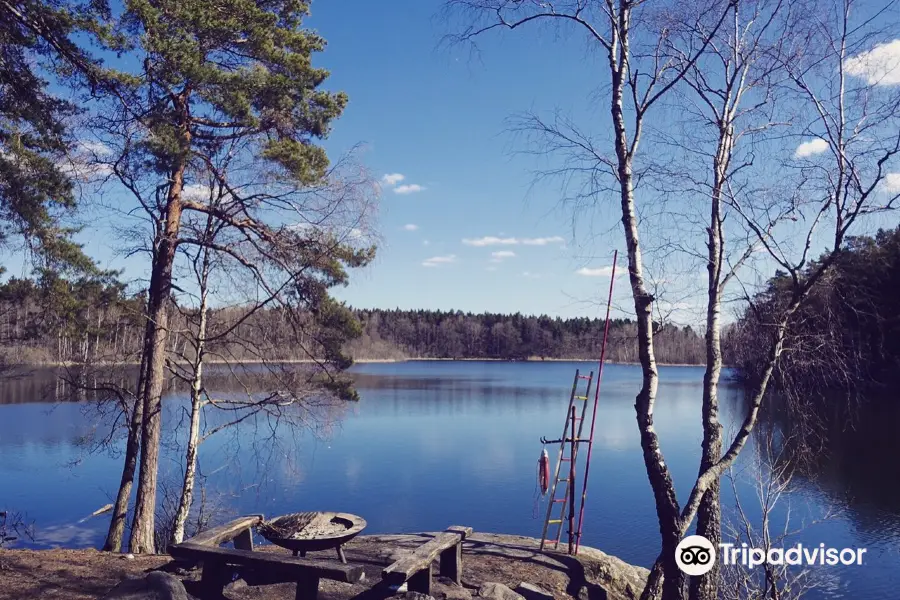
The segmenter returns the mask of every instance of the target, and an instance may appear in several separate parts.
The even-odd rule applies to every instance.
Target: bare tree
[[[705,264],[707,273],[705,295],[705,367],[702,402],[703,439],[699,476],[721,459],[723,430],[719,418],[719,382],[723,365],[722,340],[722,311],[727,291],[744,265],[761,246],[742,221],[730,213],[728,198],[744,196],[757,149],[774,136],[782,135],[789,122],[777,100],[783,74],[777,68],[786,55],[798,52],[796,40],[789,35],[805,8],[802,3],[787,3],[780,0],[753,0],[734,4],[726,22],[712,39],[706,54],[694,63],[683,80],[677,104],[685,122],[675,133],[657,132],[661,145],[673,148],[676,155],[653,167],[663,193],[705,200],[680,208],[678,233],[671,239],[664,233],[660,244],[667,254],[674,250]],[[718,546],[721,534],[721,513],[718,482],[713,482],[705,493],[698,508],[696,532]],[[709,25],[700,20],[680,23],[671,43],[671,53],[687,64],[691,57],[679,48],[690,47],[689,39],[704,35]],[[690,580],[691,600],[715,600],[718,596],[718,562],[710,572]],[[769,232],[788,216],[780,213],[764,229]],[[705,241],[703,250],[693,248],[694,239]],[[683,232],[703,229],[695,236],[685,236]]]
[[[494,29],[515,29],[535,21],[569,22],[578,26],[609,56],[610,96],[614,154],[610,155],[596,138],[568,119],[557,117],[549,122],[531,115],[516,130],[528,135],[536,152],[561,154],[565,163],[542,174],[561,177],[576,208],[589,207],[609,191],[620,197],[638,330],[638,350],[645,378],[636,405],[646,468],[654,493],[662,538],[662,550],[643,597],[680,598],[683,593],[683,577],[674,565],[674,548],[704,504],[703,531],[714,533],[719,529],[716,487],[722,474],[733,463],[754,427],[772,370],[768,369],[751,396],[748,412],[726,452],[722,454],[716,389],[721,360],[718,317],[727,283],[743,286],[733,271],[757,246],[791,274],[796,287],[790,301],[769,325],[773,333],[769,355],[772,367],[780,357],[786,324],[832,261],[826,259],[809,271],[808,253],[825,215],[833,214],[833,252],[838,254],[849,229],[864,214],[890,209],[896,201],[876,202],[887,173],[886,165],[897,152],[896,129],[887,124],[895,118],[896,101],[884,97],[874,104],[875,81],[849,92],[844,84],[846,59],[871,47],[877,37],[861,23],[852,23],[837,9],[837,28],[817,22],[803,28],[793,19],[800,12],[782,11],[780,3],[734,2],[694,15],[690,7],[676,8],[663,3],[595,2],[500,2],[462,0],[447,2],[450,17],[463,13],[469,20],[452,39],[465,42]],[[710,199],[707,232],[707,372],[704,383],[704,445],[701,469],[686,505],[680,507],[652,424],[657,378],[653,350],[652,305],[655,298],[648,292],[638,234],[638,213],[634,183],[648,172],[635,172],[635,157],[649,108],[682,81],[705,105],[701,114],[715,125],[712,181],[703,194]],[[801,125],[793,125],[794,140],[816,129],[835,164],[809,164],[801,151],[777,162],[767,156],[763,161],[776,185],[739,186],[734,174],[746,165],[734,161],[735,142],[779,121],[776,117],[754,122],[741,119],[769,103],[766,93],[775,90],[810,109]],[[734,215],[751,242],[725,270],[723,222],[726,209]],[[715,597],[715,586],[711,578],[694,584],[695,597]],[[852,125],[847,122],[845,94],[854,95],[859,117]],[[806,225],[798,255],[788,258],[788,246],[802,224]],[[707,61],[725,63],[713,74]],[[784,190],[785,175],[790,173],[793,189]],[[813,90],[836,90],[825,99]],[[791,112],[786,124],[802,122]],[[859,56],[850,68],[862,70]],[[849,145],[856,145],[856,153],[848,154]],[[733,26],[721,27],[727,18]]]
[[[196,283],[196,293],[181,292],[177,305],[185,329],[173,329],[173,334],[183,340],[181,349],[175,343],[166,366],[174,377],[188,385],[190,390],[187,440],[185,444],[184,472],[180,495],[173,512],[169,543],[181,543],[185,534],[185,524],[192,506],[200,445],[215,434],[261,416],[273,419],[273,428],[280,424],[293,429],[312,426],[320,418],[330,418],[335,398],[316,385],[319,369],[282,363],[275,350],[290,338],[299,349],[311,346],[304,336],[314,337],[325,332],[311,326],[309,315],[292,306],[277,294],[251,295],[240,302],[210,323],[210,298],[227,289],[232,304],[245,286],[239,283],[246,271],[240,261],[228,260],[241,254],[240,244],[227,238],[228,229],[208,215],[199,215],[184,222],[183,235],[192,242],[182,248],[190,275],[183,279]],[[243,394],[218,397],[205,382],[204,365],[211,359],[220,371],[224,369],[231,385],[244,390]],[[216,210],[228,201],[229,191],[211,176],[207,193],[209,206]],[[300,340],[283,332],[259,332],[256,322],[275,319],[277,313],[291,323],[286,329],[298,333]],[[248,356],[256,357],[252,368],[259,372],[255,376],[265,390],[262,394],[241,366]],[[257,292],[256,285],[272,288],[268,279],[259,279],[247,291]],[[355,238],[365,234],[354,226],[345,234]],[[218,416],[208,415],[210,410],[219,412]],[[300,229],[316,229],[315,224]],[[359,220],[350,225],[364,226]]]
[[[197,311],[196,336],[191,339],[193,356],[190,360],[190,411],[188,437],[186,447],[183,482],[180,495],[172,521],[172,529],[170,543],[177,544],[184,540],[185,526],[193,500],[197,465],[197,456],[200,439],[201,413],[204,407],[203,394],[203,369],[205,356],[209,309],[209,288],[212,257],[210,248],[204,243],[191,258],[191,267],[198,286],[199,304]],[[208,243],[214,243],[215,238],[214,223],[211,217],[207,216],[204,229],[198,238]],[[210,206],[214,205],[214,193],[211,188]]]
[[[639,233],[638,202],[636,198],[636,160],[645,124],[652,108],[664,98],[696,64],[730,12],[731,1],[687,8],[688,16],[705,35],[689,39],[684,62],[669,55],[669,10],[684,16],[685,10],[680,3],[651,3],[632,0],[604,1],[579,0],[554,3],[534,1],[510,2],[503,0],[449,0],[446,5],[448,19],[465,18],[461,30],[450,39],[459,42],[471,41],[495,29],[516,29],[534,22],[572,23],[607,58],[609,81],[609,113],[613,136],[613,153],[571,120],[558,117],[549,123],[534,114],[522,120],[518,130],[529,135],[540,152],[561,154],[565,164],[547,174],[564,178],[568,198],[578,207],[592,206],[610,192],[618,196],[628,259],[629,275],[637,324],[638,356],[644,376],[635,407],[645,466],[654,495],[662,542],[662,561],[654,571],[642,597],[682,598],[684,577],[675,561],[675,549],[682,535],[674,484],[661,450],[652,419],[658,386],[658,373],[653,347],[653,297],[645,280],[643,253]],[[707,29],[699,25],[711,15],[713,23]]]
[[[770,549],[785,549],[799,534],[817,524],[838,517],[842,508],[840,504],[829,505],[806,517],[795,518],[789,494],[795,487],[796,460],[790,455],[791,437],[771,427],[760,427],[755,431],[753,459],[742,469],[730,468],[727,476],[735,498],[735,504],[723,527],[722,536],[735,547],[743,545],[763,550],[768,557]],[[807,568],[793,570],[789,564],[772,564],[767,561],[757,569],[748,569],[739,564],[729,564],[723,567],[718,596],[724,600],[798,600],[824,584],[821,575]],[[758,519],[750,517],[742,491],[748,485],[752,487],[761,512]],[[775,515],[779,508],[783,515]]]
[[[681,514],[685,527],[693,520],[702,497],[712,483],[734,462],[753,430],[774,369],[781,357],[786,332],[791,319],[843,250],[849,235],[863,225],[864,216],[892,210],[900,195],[885,184],[891,162],[900,151],[900,136],[897,129],[899,93],[881,88],[877,79],[858,84],[849,80],[854,71],[865,78],[867,67],[880,68],[867,60],[872,49],[880,40],[881,31],[872,27],[872,17],[851,18],[852,0],[838,0],[828,4],[816,4],[823,17],[809,28],[808,35],[814,39],[803,56],[793,56],[779,65],[785,74],[794,101],[808,108],[809,120],[802,124],[799,139],[814,139],[792,150],[791,159],[785,159],[779,189],[765,189],[740,197],[731,193],[725,198],[730,208],[745,222],[772,261],[789,275],[789,297],[778,309],[760,317],[770,336],[766,363],[750,395],[749,407],[740,427],[721,459],[700,475]],[[817,261],[810,260],[811,249],[817,238],[826,244],[826,253]],[[788,215],[789,220],[775,219],[772,215]]]

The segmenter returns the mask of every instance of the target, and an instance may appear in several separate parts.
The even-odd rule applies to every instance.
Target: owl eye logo
[[[712,557],[708,548],[701,546],[690,546],[681,549],[681,561],[686,565],[705,565],[709,563]]]
[[[681,571],[692,576],[699,576],[709,572],[715,565],[716,554],[714,545],[706,538],[698,535],[693,535],[682,539],[675,549],[675,556],[676,562]]]

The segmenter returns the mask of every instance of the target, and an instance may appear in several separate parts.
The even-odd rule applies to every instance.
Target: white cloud
[[[900,173],[887,173],[885,176],[883,185],[886,192],[893,194],[900,193]]]
[[[487,236],[479,238],[466,238],[461,241],[465,245],[480,247],[503,245],[524,245],[543,246],[554,243],[560,243],[565,242],[563,238],[559,236],[532,238],[498,237],[493,236]]]
[[[464,238],[461,242],[465,245],[480,247],[498,245],[515,245],[519,243],[519,240],[515,238],[502,238],[490,236],[473,239]]]
[[[494,272],[492,271],[497,271],[498,267],[494,266],[489,266],[485,268],[488,271]]]
[[[845,59],[844,68],[847,74],[865,79],[868,85],[895,85],[900,84],[900,38],[888,43],[877,45],[871,50]]]
[[[308,231],[318,229],[317,225],[307,222],[298,222],[286,226],[287,229],[299,231]]]
[[[108,158],[114,153],[110,147],[100,141],[82,140],[76,142],[73,147],[73,151],[66,157],[58,161],[57,165],[61,172],[77,180],[87,182],[104,178],[113,173],[113,167]]]
[[[183,191],[183,195],[187,200],[209,201],[211,189],[208,185],[197,183],[184,186]]]
[[[397,173],[391,174],[386,174],[382,177],[382,181],[389,186],[394,186],[405,179],[404,175]]]
[[[451,255],[442,256],[438,256],[432,257],[427,259],[422,262],[422,266],[429,267],[437,267],[444,264],[450,264],[456,262],[456,256],[451,254]]]
[[[407,224],[402,227],[406,231],[415,231],[419,229],[418,225],[414,224]]]
[[[99,156],[108,156],[112,154],[112,150],[105,143],[94,141],[86,141],[84,140],[77,142],[77,150]]]
[[[515,252],[509,251],[496,251],[492,253],[492,257],[490,262],[495,263],[499,263],[508,258],[512,258],[516,256]]]
[[[94,163],[80,157],[76,157],[71,160],[65,160],[57,164],[60,171],[68,176],[85,182],[106,177],[113,173],[113,169],[112,165],[100,163]]]
[[[409,194],[420,192],[425,190],[424,187],[417,184],[404,184],[393,189],[395,193],[404,195]]]
[[[430,241],[426,239],[427,240],[423,240],[423,246],[428,246],[430,245]]]
[[[554,243],[563,243],[564,239],[559,236],[551,236],[553,237],[531,238],[522,239],[522,243],[525,245],[531,245],[542,246]]]
[[[522,274],[524,277],[534,279],[538,279],[542,276],[540,274],[532,273],[528,271],[524,271]]]
[[[796,150],[794,154],[795,158],[804,158],[818,154],[819,154],[828,150],[829,146],[828,142],[820,138],[814,138],[816,139],[801,143]]]
[[[593,268],[583,267],[577,270],[576,274],[583,276],[591,277],[610,276],[612,273],[612,266],[606,267]]]

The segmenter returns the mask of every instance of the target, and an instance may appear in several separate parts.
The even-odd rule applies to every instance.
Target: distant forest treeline
[[[850,238],[845,251],[838,255],[830,269],[812,290],[810,298],[790,323],[785,341],[785,351],[774,374],[779,387],[806,395],[811,391],[859,392],[863,393],[892,391],[900,381],[900,227],[892,230],[881,230],[873,237],[865,236]],[[787,273],[779,272],[769,282],[767,288],[754,298],[754,310],[748,310],[732,331],[731,361],[748,380],[757,380],[761,374],[772,328],[770,317],[790,300],[790,281]],[[807,268],[807,274],[817,266],[816,261]]]
[[[125,286],[113,279],[64,280],[50,274],[34,279],[11,278],[0,286],[0,336],[5,363],[99,362],[138,361],[143,333],[144,294],[126,295]],[[603,319],[464,313],[459,311],[358,309],[353,311],[360,323],[360,336],[349,343],[347,349],[355,359],[447,358],[494,359],[557,358],[587,359],[599,357],[604,325]],[[286,317],[279,309],[262,309],[248,316],[246,307],[227,307],[210,311],[210,360],[300,360],[310,358],[296,347],[297,333],[286,331]],[[663,363],[699,364],[704,360],[702,335],[691,328],[667,324],[659,326],[655,341],[656,358]],[[636,323],[627,319],[614,319],[610,324],[607,359],[616,362],[636,362]],[[191,357],[195,319],[190,310],[177,308],[172,318],[169,348],[174,357]],[[240,322],[227,336],[217,337],[217,332],[228,330]]]
[[[351,343],[351,354],[359,358],[457,358],[490,359],[561,358],[584,359],[599,358],[605,322],[601,319],[575,318],[563,319],[558,317],[493,314],[475,314],[456,311],[403,310],[356,310],[363,327],[363,335]],[[667,324],[659,327],[654,342],[657,360],[664,363],[699,364],[704,359],[703,338],[693,328]],[[607,359],[614,362],[637,362],[636,324],[628,319],[614,319],[610,323]]]
[[[126,294],[126,286],[112,276],[65,279],[48,272],[35,279],[11,278],[0,286],[0,359],[7,364],[87,363],[139,362],[145,327],[146,293]],[[310,316],[300,321],[285,308],[264,308],[244,306],[233,306],[209,310],[205,350],[208,361],[275,361],[298,360],[323,357],[304,354],[303,348],[315,348],[322,352],[321,341],[326,334],[319,321]],[[196,309],[180,306],[172,297],[168,329],[167,350],[171,360],[192,360],[195,355],[198,321]]]
[[[809,302],[791,324],[776,379],[782,384],[805,388],[851,389],[892,386],[900,379],[900,228],[878,232],[877,236],[853,238],[812,294]],[[6,363],[35,363],[107,361],[138,361],[143,333],[144,294],[128,295],[125,286],[112,277],[70,280],[46,273],[33,279],[10,278],[0,286],[0,350]],[[347,344],[348,353],[356,359],[451,358],[489,359],[561,358],[586,359],[599,357],[604,324],[602,319],[467,313],[457,311],[358,309],[353,311],[360,324],[360,336]],[[227,307],[210,311],[210,357],[234,360],[299,360],[311,358],[298,351],[297,340],[316,331],[288,331],[288,319],[281,309],[262,309],[248,316],[248,307]],[[771,332],[767,318],[787,301],[788,275],[777,273],[739,321],[722,332],[725,363],[737,368],[749,380],[757,378]],[[703,333],[689,327],[658,323],[654,344],[658,362],[673,364],[704,364]],[[636,324],[628,319],[611,320],[607,358],[614,362],[636,362]],[[174,356],[192,357],[191,343],[196,320],[190,310],[176,307],[168,344]],[[217,334],[239,324],[229,335]]]

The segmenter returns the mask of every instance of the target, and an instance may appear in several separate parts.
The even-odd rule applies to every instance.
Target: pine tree
[[[309,3],[295,0],[125,0],[120,32],[129,44],[110,48],[124,53],[125,68],[104,75],[118,84],[109,96],[110,109],[97,116],[95,126],[116,157],[114,173],[155,224],[146,323],[141,391],[140,466],[130,546],[131,552],[154,552],[154,519],[161,424],[161,396],[164,382],[171,297],[178,291],[173,281],[178,245],[207,244],[253,276],[264,293],[304,309],[319,326],[316,340],[323,352],[327,383],[339,393],[351,395],[349,388],[332,373],[351,364],[341,353],[342,342],[358,332],[349,311],[329,298],[327,288],[347,281],[346,267],[361,266],[370,260],[375,249],[354,247],[318,222],[312,212],[344,201],[345,188],[335,191],[328,186],[330,164],[324,150],[314,142],[328,135],[331,122],[343,112],[347,96],[318,89],[329,73],[312,66],[312,55],[325,49],[325,39],[301,27]],[[136,444],[130,444],[113,521],[120,530],[109,532],[107,547],[114,550],[120,541],[125,507],[134,473]],[[200,241],[183,230],[186,223],[195,218],[210,219],[221,232],[214,242]],[[263,280],[272,269],[282,273],[278,282]],[[306,219],[293,224],[286,221],[292,216]],[[210,193],[217,194],[217,202],[207,201]]]
[[[72,40],[79,33],[104,34],[105,7],[99,2],[82,5],[60,0],[1,0],[0,5],[0,242],[23,239],[39,257],[54,267],[69,266],[89,270],[91,263],[71,240],[72,230],[60,226],[60,216],[75,207],[72,181],[63,168],[63,158],[72,145],[71,135],[64,125],[77,111],[73,104],[54,95],[49,89],[50,83],[45,77],[52,77],[57,84],[97,84],[98,64]]]

